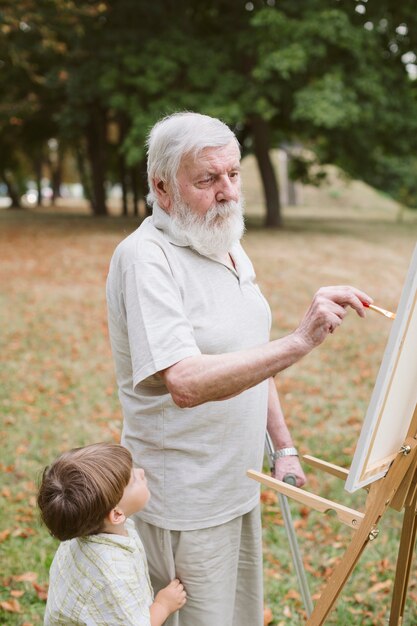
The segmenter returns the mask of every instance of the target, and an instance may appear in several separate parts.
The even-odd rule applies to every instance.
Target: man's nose
[[[238,184],[230,179],[228,175],[219,177],[218,186],[215,197],[217,202],[226,202],[233,201],[238,202],[239,198],[240,189]]]

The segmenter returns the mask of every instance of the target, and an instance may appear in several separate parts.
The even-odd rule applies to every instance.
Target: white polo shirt
[[[239,243],[230,251],[236,267],[236,272],[218,260],[201,255],[170,234],[170,217],[156,205],[152,217],[146,218],[139,228],[119,244],[112,258],[107,283],[109,331],[124,419],[122,442],[132,453],[135,464],[145,469],[151,494],[151,501],[140,515],[146,522],[170,530],[190,530],[218,525],[250,511],[259,502],[259,485],[246,477],[246,469],[262,467],[267,412],[268,384],[267,380],[229,400],[209,402],[195,408],[181,409],[175,405],[158,372],[188,357],[200,354],[222,354],[265,344],[269,339],[271,317],[269,307],[256,284],[253,266]]]

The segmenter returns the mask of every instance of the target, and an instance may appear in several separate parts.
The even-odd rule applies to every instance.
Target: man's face
[[[225,204],[232,201],[239,202],[241,190],[240,171],[240,155],[238,147],[234,141],[223,147],[217,148],[204,148],[197,157],[189,156],[184,157],[180,165],[177,176],[178,193],[182,203],[186,204],[193,213],[203,218],[209,209],[217,204]],[[172,201],[175,207],[175,196]]]
[[[222,256],[231,250],[232,246],[241,239],[244,231],[243,208],[240,179],[240,152],[235,140],[225,146],[218,148],[206,148],[199,153],[197,157],[189,156],[183,157],[177,175],[177,185],[166,185],[161,181],[155,180],[160,206],[171,216],[171,233],[183,240],[187,241],[187,245],[206,256]]]

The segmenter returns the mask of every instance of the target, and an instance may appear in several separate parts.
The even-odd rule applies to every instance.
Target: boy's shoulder
[[[62,542],[59,546],[50,569],[50,582],[46,615],[49,616],[44,624],[71,623],[133,624],[142,623],[136,619],[121,621],[116,619],[117,607],[130,607],[133,602],[136,612],[138,602],[146,613],[152,601],[152,594],[147,571],[146,558],[142,558],[138,553],[140,542],[132,524],[128,524],[129,537],[103,533],[82,538],[77,538]],[[97,606],[108,617],[107,621],[95,622],[92,617],[97,618]]]
[[[127,524],[128,536],[126,536],[104,533],[75,538],[61,543],[58,548],[54,560],[64,572],[73,562],[78,564],[82,562],[87,566],[89,571],[96,569],[101,571],[104,576],[107,572],[109,567],[113,567],[114,561],[121,562],[129,559],[138,552],[143,553],[143,546],[135,530],[134,523],[128,520],[129,524]]]

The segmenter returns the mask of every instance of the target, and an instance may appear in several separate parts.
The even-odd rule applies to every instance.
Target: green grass
[[[0,609],[0,623],[6,626],[42,623],[48,569],[57,544],[39,523],[35,504],[36,488],[42,468],[64,449],[100,440],[119,440],[121,418],[107,333],[104,286],[109,259],[116,244],[136,226],[134,219],[95,219],[63,215],[4,212],[0,214],[0,281],[3,287],[0,299],[0,420],[1,449],[0,520],[0,603],[9,602],[19,613]],[[297,325],[315,290],[323,284],[352,283],[370,293],[381,306],[395,310],[417,233],[416,220],[411,214],[404,223],[397,223],[389,216],[383,219],[321,217],[319,212],[297,217],[297,209],[287,214],[286,231],[264,232],[254,221],[243,242],[254,263],[260,285],[273,308],[273,337],[285,334]],[[340,465],[349,466],[390,329],[390,321],[370,314],[365,322],[350,313],[341,329],[301,362],[276,377],[281,400],[296,443],[302,453],[312,454]],[[348,626],[385,624],[388,617],[402,515],[390,510],[382,519],[380,537],[367,547],[327,623]],[[272,609],[274,626],[304,624],[304,612],[278,505],[264,503],[265,603]],[[348,545],[353,532],[335,520],[290,503],[312,593],[319,593],[330,571]],[[308,489],[353,507],[364,507],[365,493],[346,494],[340,481],[310,469]],[[404,625],[417,624],[416,579],[413,569]],[[33,571],[28,580],[15,579]]]

